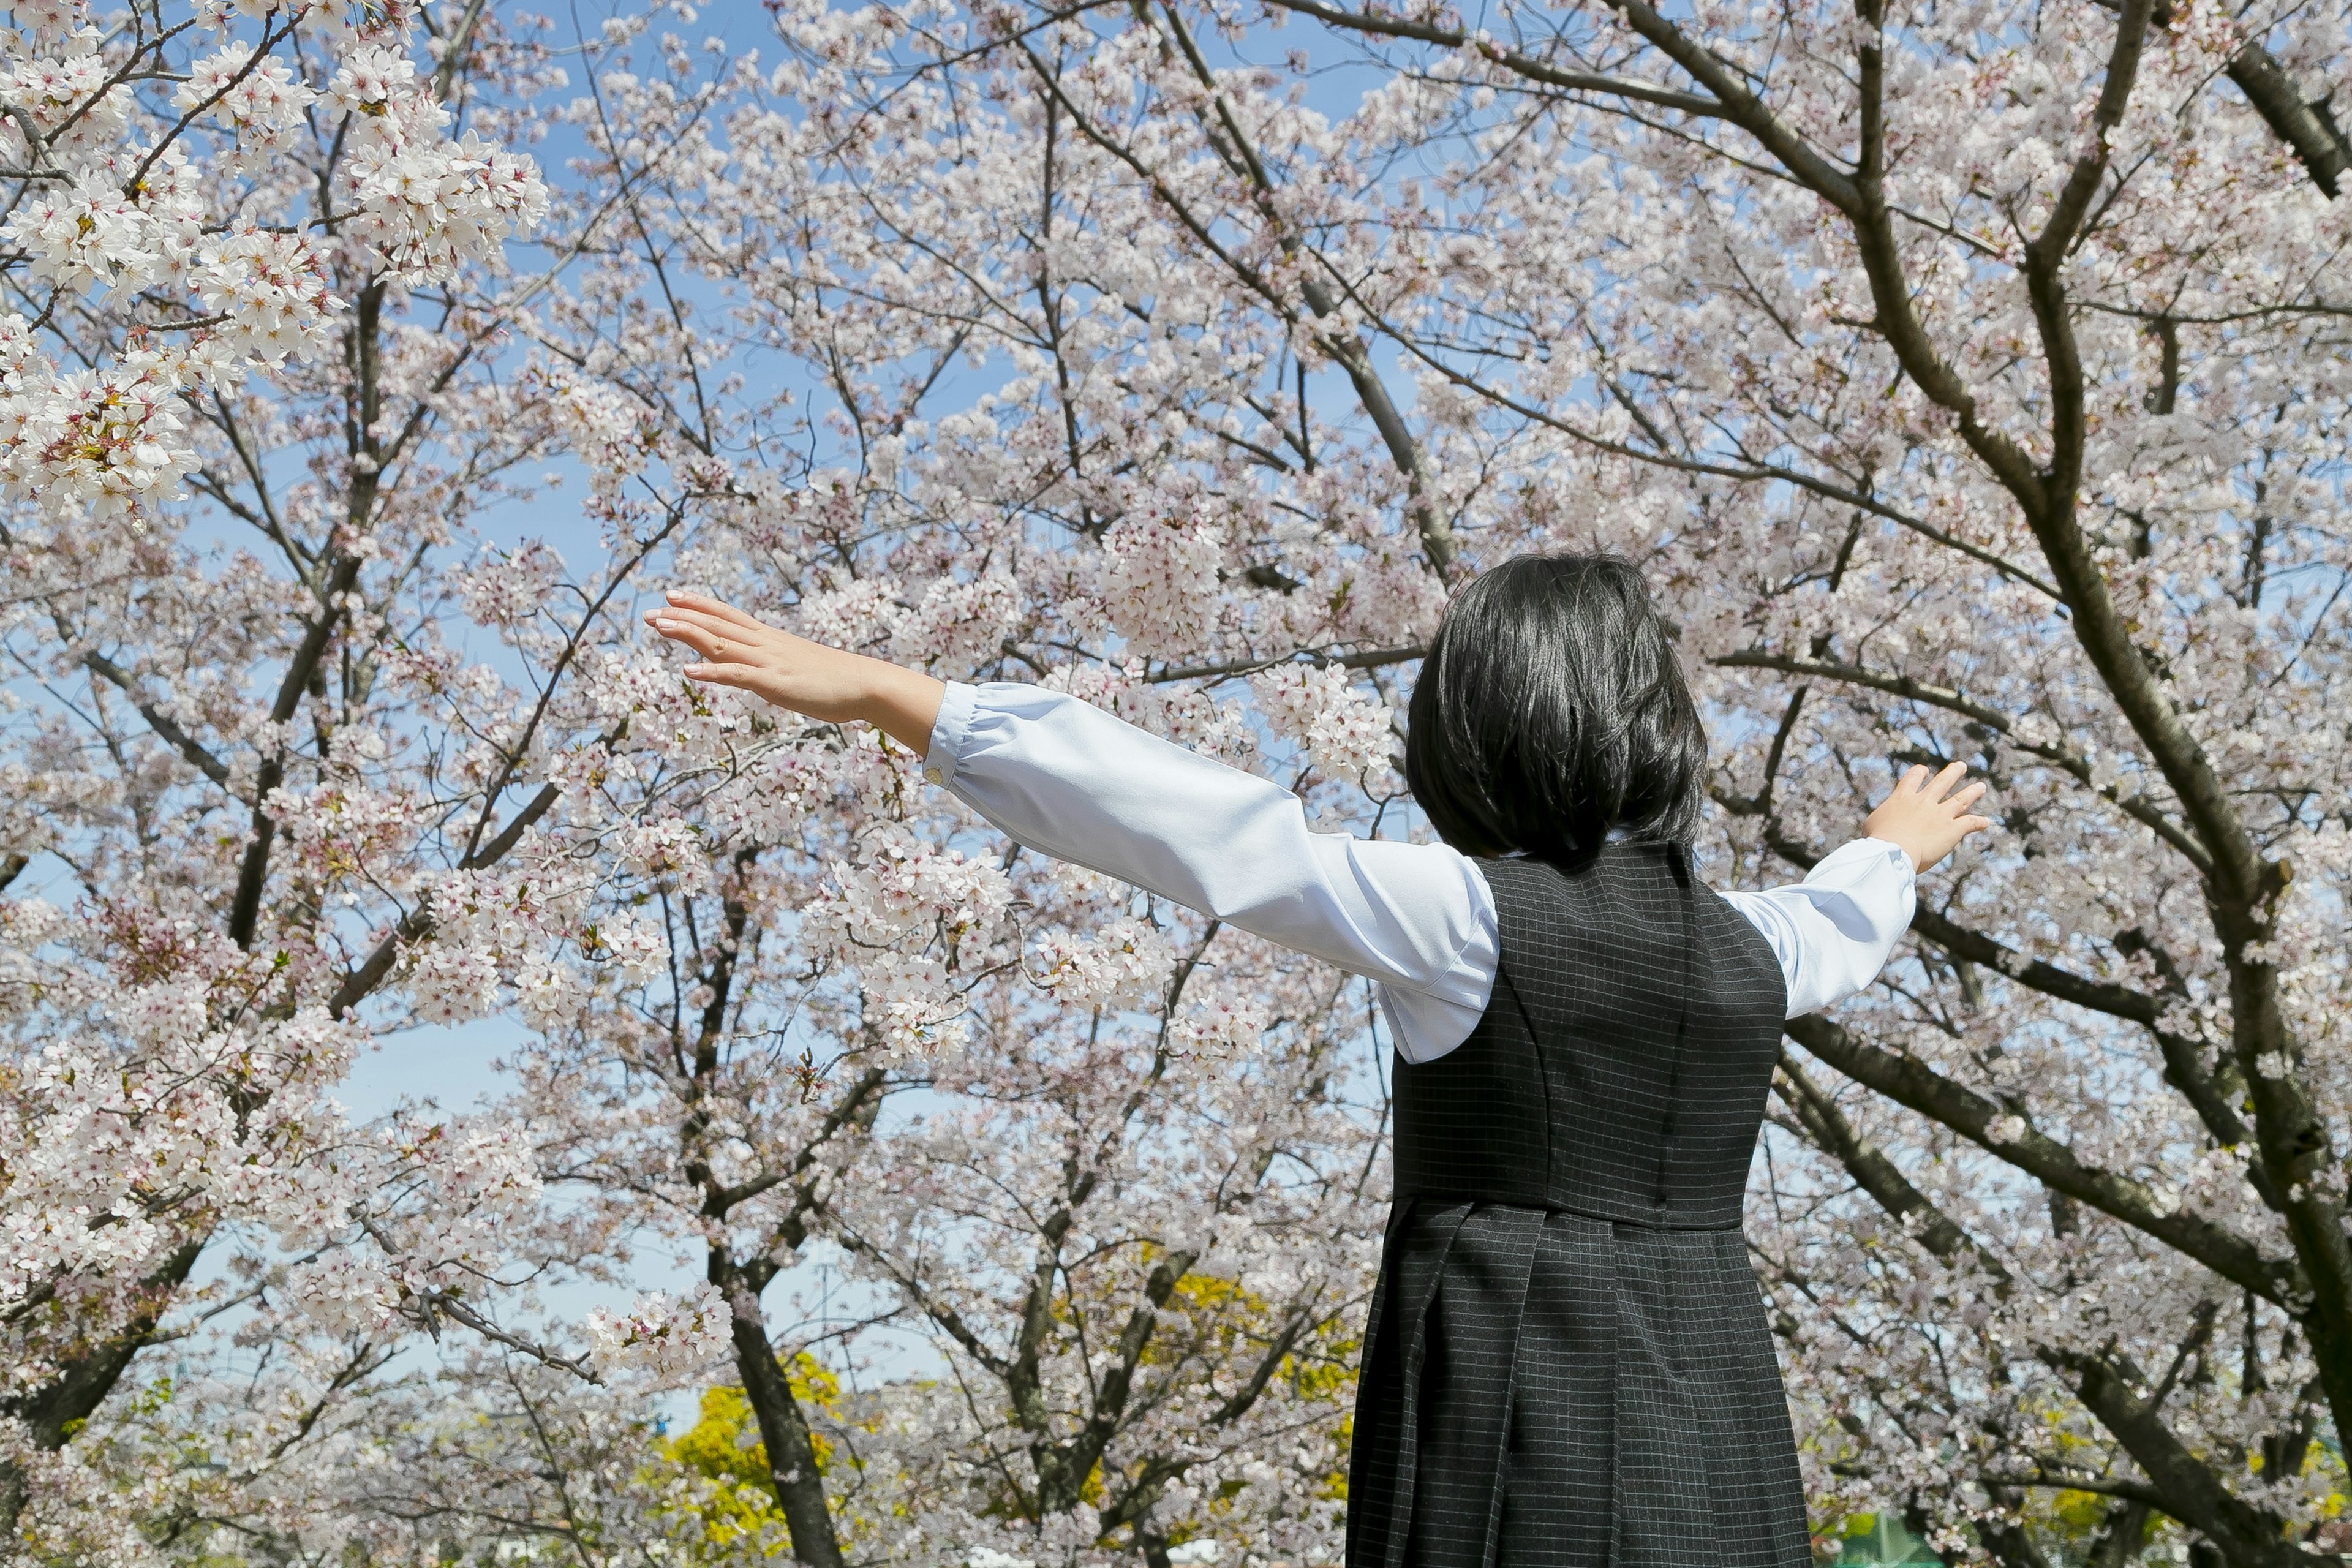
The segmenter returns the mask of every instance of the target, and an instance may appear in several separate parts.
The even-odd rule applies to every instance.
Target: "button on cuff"
[[[949,682],[934,723],[920,774],[931,785],[945,787],[951,784],[969,738],[974,715],[975,688],[961,682]]]

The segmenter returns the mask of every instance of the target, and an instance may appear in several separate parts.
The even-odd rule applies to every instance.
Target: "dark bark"
[[[1977,1535],[2000,1568],[2052,1568],[2047,1558],[2025,1529],[2011,1517],[1993,1517],[1978,1521]],[[2023,1500],[2018,1489],[1998,1486],[1987,1488],[1990,1500],[2013,1515]]]
[[[1559,64],[1463,31],[1377,11],[1354,11],[1312,0],[1275,0],[1281,8],[1351,32],[1423,42],[1449,50],[1474,48],[1484,59],[1538,86],[1673,110],[1697,119],[1738,121],[1725,100],[1707,95],[1665,89]],[[2277,59],[2257,40],[2251,40],[2230,61],[2225,71],[2278,139],[2301,160],[2315,184],[2329,197],[2338,196],[2341,178],[2352,163],[2352,142],[2335,120],[2332,97],[2303,100]],[[2155,6],[2151,18],[2160,26],[2169,20],[2169,5]],[[2110,9],[2121,9],[2121,0],[2100,0]]]
[[[2308,1565],[2313,1558],[2284,1535],[2279,1518],[2235,1498],[2219,1478],[2162,1422],[2158,1401],[2147,1395],[2147,1379],[2126,1361],[2112,1356],[2084,1355],[2044,1347],[2043,1359],[2074,1373],[2078,1397],[2132,1457],[2164,1498],[2166,1511],[2205,1535],[2230,1563],[2259,1568],[2289,1568],[2292,1563]]]
[[[818,1468],[810,1427],[789,1384],[788,1374],[766,1332],[757,1297],[738,1276],[730,1284],[720,1276],[732,1271],[719,1249],[712,1249],[711,1281],[728,1293],[732,1308],[732,1333],[737,1371],[759,1426],[768,1462],[770,1482],[780,1510],[784,1515],[795,1559],[814,1568],[841,1568],[845,1561],[830,1510],[824,1479]]]
[[[2139,1505],[2153,1505],[2214,1542],[2230,1563],[2253,1568],[2283,1568],[2312,1559],[2288,1540],[2281,1519],[2234,1497],[2218,1474],[2171,1431],[2160,1411],[2187,1364],[2202,1353],[2216,1315],[2209,1304],[2165,1376],[2153,1380],[2112,1348],[2094,1353],[2037,1342],[2025,1347],[2033,1357],[2065,1376],[2084,1405],[2149,1478],[2147,1489],[2130,1488]],[[1833,1159],[1933,1257],[1948,1264],[1970,1258],[1992,1274],[2004,1295],[2010,1281],[2007,1270],[1862,1137],[1793,1062],[1785,1062],[1776,1089],[1797,1111],[1805,1136]],[[2039,1552],[2014,1524],[1991,1520],[1979,1524],[1980,1539],[2005,1568],[2031,1568]],[[1989,1489],[1996,1495],[2016,1496],[2009,1482]]]
[[[372,521],[384,455],[374,428],[381,413],[378,341],[385,285],[373,279],[361,291],[345,353],[352,379],[345,424],[351,478],[345,510],[346,529],[355,536]],[[310,619],[282,677],[270,711],[273,722],[282,727],[294,717],[341,626],[346,597],[356,585],[364,557],[349,550],[334,550],[331,554],[333,563]],[[276,825],[269,798],[284,781],[287,754],[282,744],[257,768],[251,826],[232,902],[227,932],[239,947],[250,949],[257,932],[262,898],[268,880]]]
[[[1812,1142],[1837,1160],[1871,1197],[1936,1258],[1949,1265],[1971,1257],[2004,1288],[2010,1273],[1999,1258],[1982,1248],[1912,1184],[1885,1154],[1856,1130],[1832,1099],[1816,1085],[1784,1048],[1775,1089],[1796,1113]]]
[[[1789,1021],[1788,1036],[1845,1075],[1964,1136],[2045,1185],[2146,1233],[2263,1299],[2283,1304],[2308,1293],[2308,1283],[2293,1261],[2266,1258],[2252,1243],[2199,1215],[2164,1205],[2134,1178],[2081,1163],[2070,1149],[2025,1124],[2011,1137],[1998,1124],[2015,1112],[1915,1059],[1872,1043],[1817,1015]]]
[[[806,1414],[791,1388],[789,1373],[766,1330],[760,1297],[777,1271],[773,1257],[805,1244],[819,1205],[814,1169],[822,1152],[837,1138],[870,1130],[887,1080],[881,1069],[868,1069],[845,1087],[806,1143],[773,1171],[731,1186],[719,1180],[704,1150],[714,1120],[705,1099],[722,1065],[728,1026],[751,930],[750,906],[730,888],[724,892],[721,931],[706,953],[699,978],[710,994],[698,1018],[690,1053],[685,1061],[688,1110],[680,1126],[680,1150],[688,1177],[702,1193],[701,1217],[723,1226],[740,1205],[782,1188],[789,1194],[785,1208],[755,1254],[745,1257],[722,1241],[707,1248],[706,1278],[729,1300],[737,1373],[761,1431],[772,1493],[784,1518],[795,1558],[815,1568],[840,1568],[845,1562]],[[732,870],[738,879],[751,869],[760,851],[750,847],[737,854]]]
[[[2280,141],[2287,145],[2304,164],[2314,183],[2331,199],[2340,195],[2340,181],[2352,163],[2352,142],[2335,121],[2329,98],[2308,101],[2302,99],[2279,61],[2257,42],[2249,42],[2230,62],[2226,72]]]
[[[729,1189],[716,1183],[707,1167],[689,1155],[689,1166],[706,1194],[703,1212],[707,1218],[723,1222],[737,1205],[792,1182],[792,1199],[759,1257],[743,1260],[729,1246],[712,1246],[707,1254],[707,1277],[729,1300],[737,1372],[761,1432],[773,1493],[786,1521],[795,1558],[816,1568],[837,1568],[843,1558],[807,1417],[790,1386],[789,1374],[766,1331],[760,1297],[777,1271],[772,1257],[806,1243],[818,1202],[811,1170],[823,1148],[839,1135],[869,1130],[880,1105],[886,1075],[873,1068],[846,1087],[811,1141],[780,1173]],[[721,973],[732,982],[732,945],[722,955]],[[723,1016],[725,985],[714,985],[717,1016]],[[732,914],[742,906],[730,902],[730,925],[740,937],[742,924]],[[717,1067],[715,1048],[704,1076]]]
[[[1064,1512],[1081,1504],[1085,1485],[1122,1423],[1136,1373],[1175,1285],[1197,1259],[1196,1253],[1180,1251],[1164,1256],[1147,1279],[1143,1300],[1131,1309],[1118,1341],[1116,1359],[1097,1384],[1087,1421],[1074,1438],[1062,1443],[1033,1442],[1032,1456],[1037,1475],[1039,1509],[1045,1513]],[[1044,1408],[1033,1385],[1025,1404],[1042,1416]],[[1030,1344],[1030,1371],[1034,1373],[1034,1344]]]
[[[124,692],[158,737],[174,748],[194,767],[225,790],[230,786],[230,774],[225,763],[142,695],[133,678],[106,657],[92,650],[82,657],[84,666]]]
[[[37,1447],[57,1451],[101,1405],[142,1350],[153,1342],[163,1313],[181,1285],[185,1282],[204,1247],[205,1236],[184,1239],[138,1287],[143,1304],[107,1340],[65,1363],[55,1378],[26,1393],[0,1399],[0,1417],[24,1422]],[[28,1499],[24,1476],[12,1465],[0,1460],[0,1539],[11,1535]]]
[[[2129,1568],[2143,1545],[2153,1510],[2145,1500],[2135,1499],[2116,1499],[2109,1509],[2091,1546],[2087,1568]]]

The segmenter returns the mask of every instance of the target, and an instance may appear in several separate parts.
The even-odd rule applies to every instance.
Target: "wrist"
[[[944,683],[922,672],[873,659],[866,660],[876,668],[870,672],[858,716],[920,756],[928,752],[938,715],[947,691]]]
[[[1899,851],[1915,875],[1924,870],[1927,862],[1917,848],[1907,838],[1874,826],[1866,821],[1863,828],[1863,837],[1865,841],[1880,844]]]

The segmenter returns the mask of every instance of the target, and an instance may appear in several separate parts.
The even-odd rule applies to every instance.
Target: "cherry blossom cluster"
[[[0,321],[0,479],[9,496],[36,499],[60,516],[142,519],[177,495],[196,458],[178,403],[236,386],[245,374],[327,353],[348,299],[330,285],[339,250],[372,262],[381,278],[410,284],[445,280],[459,264],[495,262],[506,237],[530,230],[548,212],[548,194],[531,158],[467,133],[450,138],[448,114],[411,56],[413,14],[402,6],[349,20],[336,6],[310,4],[253,12],[199,5],[190,24],[151,18],[110,33],[79,5],[23,7],[0,55],[0,157],[25,174],[0,226],[17,297]],[[96,353],[70,354],[37,325],[98,305],[113,314]]]
[[[642,1294],[625,1313],[615,1314],[601,1308],[589,1314],[585,1327],[600,1360],[610,1367],[689,1373],[701,1372],[728,1348],[731,1310],[721,1294],[708,1284],[677,1300],[665,1291]]]
[[[1291,741],[1321,769],[1339,778],[1360,779],[1385,764],[1394,743],[1391,708],[1361,691],[1341,668],[1293,665],[1279,666],[1251,678],[1250,688],[1256,704],[1273,732]]]

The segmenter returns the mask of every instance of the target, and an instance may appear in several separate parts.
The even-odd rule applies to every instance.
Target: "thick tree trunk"
[[[24,1422],[37,1447],[51,1452],[62,1448],[72,1434],[96,1411],[127,1371],[139,1352],[152,1341],[163,1313],[201,1255],[206,1237],[199,1236],[184,1240],[140,1287],[148,1302],[118,1333],[66,1363],[56,1378],[28,1394],[0,1401],[0,1416]],[[0,1537],[12,1533],[30,1499],[25,1477],[16,1466],[0,1461]]]
[[[2143,1544],[2152,1510],[2146,1502],[2137,1500],[2118,1500],[2108,1512],[2093,1544],[2088,1560],[2089,1568],[2129,1568]]]
[[[2230,61],[2226,73],[2279,139],[2294,152],[2317,186],[2332,199],[2339,195],[2340,179],[2352,163],[2352,143],[2332,116],[2329,99],[2304,101],[2277,59],[2257,43],[2250,43]]]
[[[709,1278],[728,1294],[732,1309],[732,1333],[738,1373],[759,1426],[768,1462],[770,1484],[788,1528],[794,1557],[814,1568],[843,1568],[844,1559],[818,1468],[811,1431],[764,1326],[757,1299],[725,1252],[712,1250]]]

